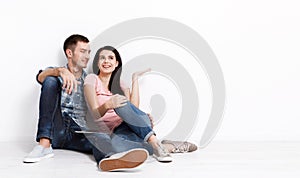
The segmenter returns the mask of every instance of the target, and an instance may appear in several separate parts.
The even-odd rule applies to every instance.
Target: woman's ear
[[[117,60],[116,62],[116,66],[114,67],[118,67],[119,62]]]

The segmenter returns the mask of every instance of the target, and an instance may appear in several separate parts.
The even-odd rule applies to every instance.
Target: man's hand
[[[127,101],[126,97],[122,95],[116,94],[117,95],[113,95],[105,104],[106,104],[106,108],[108,109],[112,109],[124,106],[128,103],[126,103]]]
[[[68,94],[71,94],[74,89],[75,93],[77,91],[77,87],[78,83],[76,82],[78,82],[73,74],[66,68],[58,68],[60,78],[61,77],[63,81],[63,83],[62,88],[65,89]]]

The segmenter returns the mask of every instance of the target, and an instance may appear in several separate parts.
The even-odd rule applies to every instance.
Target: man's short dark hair
[[[65,40],[63,47],[64,52],[67,57],[66,50],[67,49],[71,49],[73,52],[78,41],[87,43],[89,42],[88,38],[82,35],[76,34],[74,34],[70,36]]]

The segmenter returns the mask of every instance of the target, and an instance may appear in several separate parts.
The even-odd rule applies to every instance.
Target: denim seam
[[[51,127],[50,140],[54,139],[53,138],[53,133],[54,135],[53,131],[54,133],[54,119],[58,119],[56,118],[55,117],[58,107],[59,104],[58,103],[60,102],[58,98],[56,100],[56,104],[54,110],[54,111],[51,117]],[[59,95],[58,97],[60,97]]]

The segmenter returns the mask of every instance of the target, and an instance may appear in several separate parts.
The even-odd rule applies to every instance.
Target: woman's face
[[[108,74],[113,72],[118,65],[118,61],[116,59],[115,55],[112,51],[108,50],[102,50],[99,55],[98,68],[99,66],[100,72],[101,73],[103,73]]]

